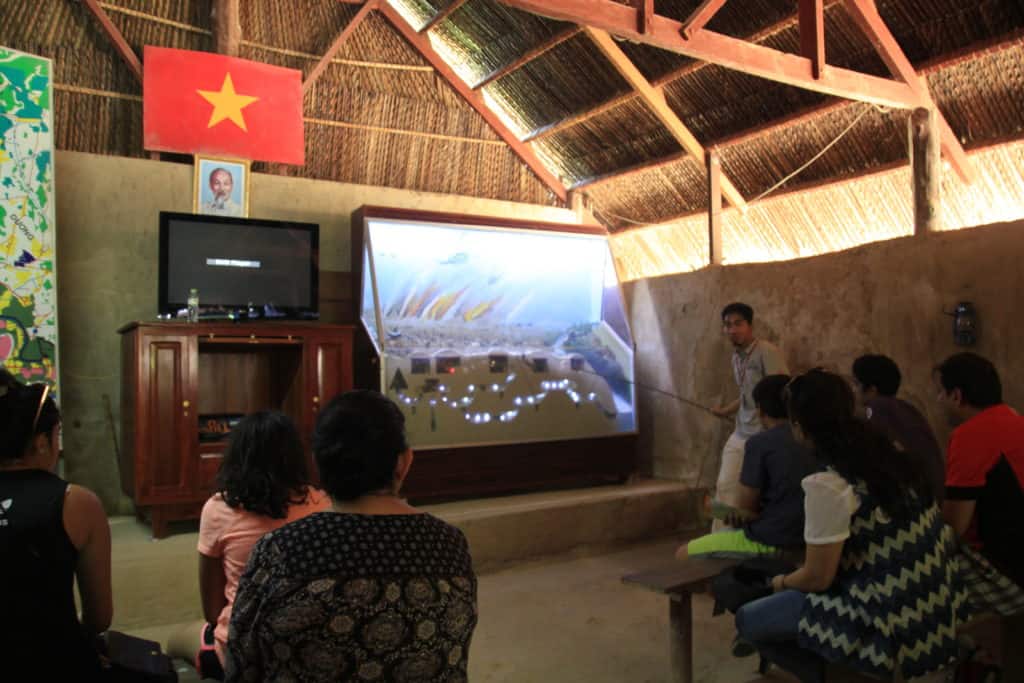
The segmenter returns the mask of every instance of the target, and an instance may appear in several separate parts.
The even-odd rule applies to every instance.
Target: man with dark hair
[[[1018,609],[1024,607],[1024,528],[1024,418],[1003,402],[1000,378],[994,366],[987,360],[973,353],[962,352],[948,358],[934,370],[939,398],[954,429],[949,442],[946,475],[946,499],[943,505],[943,516],[962,539],[1000,572],[1017,585]],[[992,588],[970,585],[973,600],[983,598]],[[1005,613],[1008,598],[1004,596],[996,604],[986,605]]]
[[[945,480],[945,462],[941,448],[927,420],[915,406],[895,396],[901,384],[901,373],[896,363],[885,355],[869,354],[858,357],[853,364],[854,390],[864,415],[871,425],[885,433],[899,449],[910,453],[926,463],[936,491],[943,491]]]
[[[724,307],[721,314],[723,329],[734,349],[732,358],[733,376],[740,393],[740,397],[726,405],[713,408],[712,413],[723,418],[735,417],[735,428],[723,448],[721,464],[716,485],[716,497],[719,501],[734,506],[738,504],[739,478],[746,440],[762,429],[753,397],[753,389],[761,379],[769,375],[788,373],[788,368],[781,350],[769,342],[755,337],[753,325],[754,311],[748,304],[733,302]],[[726,527],[717,519],[711,528],[718,532]]]
[[[791,431],[782,392],[790,379],[787,375],[769,375],[758,382],[753,391],[756,409],[765,430],[746,440],[738,487],[738,501],[735,506],[740,514],[730,515],[728,522],[737,529],[704,535],[679,548],[676,557],[683,560],[690,555],[706,555],[734,557],[776,553],[787,548],[798,547],[803,544],[804,518],[802,479],[818,469],[810,452],[795,441]]]

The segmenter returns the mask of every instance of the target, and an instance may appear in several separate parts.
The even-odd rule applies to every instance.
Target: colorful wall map
[[[57,378],[57,297],[55,263],[55,225],[52,114],[51,60],[0,47],[0,360],[8,370],[29,382],[44,381],[55,386]]]

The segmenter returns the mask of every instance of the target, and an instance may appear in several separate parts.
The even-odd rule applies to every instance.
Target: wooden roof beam
[[[140,59],[128,43],[123,34],[111,20],[103,8],[99,5],[98,0],[82,0],[84,4],[100,24],[104,32],[124,61],[141,84],[143,80],[143,72]]]
[[[587,27],[586,31],[587,35],[613,65],[621,76],[638,92],[641,98],[677,141],[681,147],[694,156],[702,167],[706,164],[706,151],[702,145],[667,103],[663,91],[652,86],[608,33],[598,29]],[[745,210],[747,205],[742,195],[729,179],[723,176],[721,180],[722,193],[732,205]]]
[[[638,11],[638,31],[643,34],[648,32],[651,27],[651,20],[655,13],[654,0],[635,0]]]
[[[927,85],[918,74],[878,12],[873,0],[847,0],[845,6],[851,17],[868,38],[881,58],[895,77],[903,81],[915,95],[919,106],[936,110],[938,114],[938,127],[941,133],[941,144],[942,152],[953,168],[965,183],[971,183],[977,176],[977,172],[948,122],[938,109],[928,89]]]
[[[614,108],[638,96],[633,90],[596,104],[590,108],[580,111],[569,117],[533,130],[524,137],[524,141],[533,141],[545,138],[570,128],[599,114]],[[652,86],[663,87],[680,78],[709,66],[707,62],[694,61],[671,70],[651,81]],[[768,25],[746,38],[747,41],[756,43],[766,39],[794,25],[798,20],[798,14],[794,13],[788,17]],[[845,0],[826,0],[824,4],[826,9]]]
[[[453,0],[447,6],[436,13],[424,26],[420,28],[418,32],[425,33],[429,31],[446,19],[468,1],[466,0]]]
[[[566,41],[581,33],[582,28],[571,24],[565,29],[553,35],[549,38],[526,52],[518,58],[507,64],[496,69],[472,86],[475,91],[496,81],[521,68]]]
[[[355,30],[371,12],[377,8],[379,0],[367,0],[352,19],[344,27],[302,83],[302,89],[303,95],[308,91],[331,62]]]
[[[697,32],[703,29],[706,25],[722,7],[728,0],[704,0],[690,15],[683,23],[681,30],[682,36],[687,40],[692,39]]]
[[[811,60],[813,76],[820,80],[826,63],[825,50],[824,17],[824,0],[799,0],[799,7],[798,11],[801,49],[801,55]]]
[[[618,36],[759,77],[829,95],[896,108],[909,109],[920,105],[917,96],[908,84],[832,66],[818,79],[814,78],[810,59],[703,29],[687,40],[681,35],[682,23],[660,15],[652,16],[651,29],[646,35],[637,32],[638,14],[636,8],[620,4],[612,0],[500,0],[503,4],[552,19],[577,23],[606,31]]]
[[[472,106],[534,173],[561,201],[566,202],[568,197],[567,189],[560,179],[546,168],[540,159],[531,148],[514,134],[487,105],[481,93],[472,90],[431,46],[429,37],[417,31],[387,2],[382,2],[377,9],[406,40],[468,104]]]

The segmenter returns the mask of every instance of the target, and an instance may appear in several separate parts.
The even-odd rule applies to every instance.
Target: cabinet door
[[[143,414],[140,427],[146,431],[139,435],[141,461],[136,464],[142,471],[140,502],[167,502],[194,497],[194,486],[198,438],[196,418],[196,340],[194,336],[168,336],[145,335],[143,339],[140,359],[141,395]]]
[[[308,427],[311,429],[321,406],[336,395],[352,387],[352,346],[350,334],[334,336],[315,336],[308,339],[306,345],[306,374]]]

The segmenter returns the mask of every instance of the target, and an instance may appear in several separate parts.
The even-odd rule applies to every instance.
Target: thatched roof
[[[470,85],[487,82],[481,91],[506,125],[531,148],[566,187],[579,187],[600,220],[613,231],[683,219],[706,209],[705,173],[588,38],[566,24],[512,9],[497,0],[468,0],[428,30],[433,49]],[[555,205],[560,201],[486,122],[378,12],[369,14],[305,98],[307,164],[303,167],[256,166],[256,171]],[[887,111],[772,82],[646,46],[621,41],[619,45],[646,78],[663,89],[668,105],[705,147],[718,149],[724,172],[749,201],[813,157],[845,131],[842,140],[777,192],[850,179],[906,161],[906,111]],[[879,11],[913,65],[925,74],[936,102],[968,150],[1024,137],[1024,7],[1019,0],[878,0]],[[81,3],[68,0],[6,0],[0,7],[0,44],[55,58],[57,144],[61,149],[141,156],[141,88]],[[242,3],[243,56],[308,72],[360,6],[331,0],[256,0]],[[146,44],[212,50],[211,0],[110,0],[100,3],[137,53]],[[800,50],[794,3],[771,0],[728,2],[707,28],[791,53]],[[828,64],[887,77],[887,69],[840,2],[826,0],[825,25]],[[451,0],[388,0],[417,29],[450,7]],[[700,0],[657,0],[658,14],[685,20]]]

